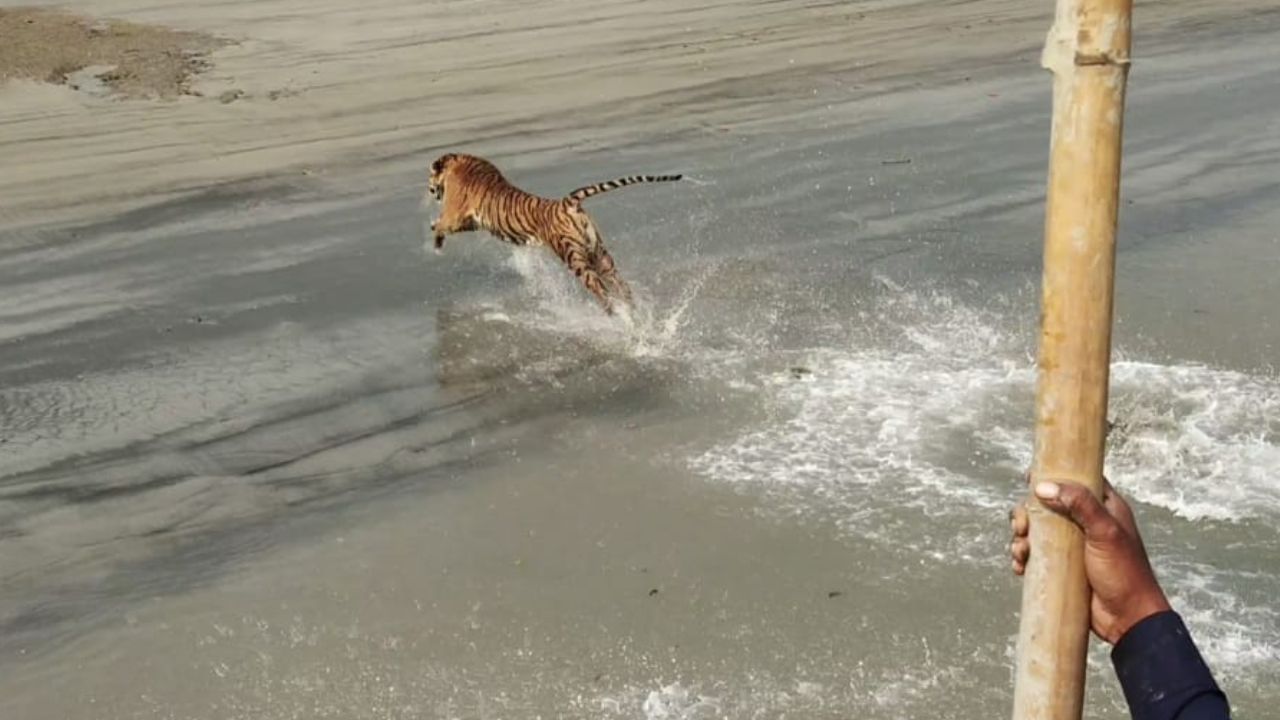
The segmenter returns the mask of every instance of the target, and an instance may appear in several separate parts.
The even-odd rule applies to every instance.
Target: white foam
[[[974,520],[1010,503],[1010,487],[996,479],[971,477],[959,471],[968,465],[973,438],[991,417],[1007,414],[1007,398],[1029,385],[1031,371],[1015,351],[1017,345],[983,313],[954,304],[944,296],[901,295],[886,312],[911,317],[884,344],[848,351],[821,349],[809,352],[803,363],[810,373],[798,376],[790,370],[774,372],[762,379],[784,419],[711,449],[691,460],[694,469],[717,480],[758,488],[789,511],[825,514],[856,535],[931,554],[957,554],[975,559],[989,557],[993,549],[990,532]],[[951,520],[947,539],[921,545],[920,518],[941,515]]]
[[[746,381],[770,388],[770,403],[783,420],[749,431],[692,459],[694,469],[719,481],[756,486],[773,495],[788,493],[802,505],[820,499],[824,507],[841,506],[849,519],[869,525],[862,534],[876,534],[872,515],[880,515],[871,486],[891,486],[895,496],[930,512],[992,507],[1007,502],[1012,487],[989,475],[994,467],[1007,479],[1030,464],[1033,373],[1026,343],[1002,331],[996,316],[959,305],[944,296],[902,294],[889,301],[880,314],[898,316],[900,325],[874,346],[846,350],[814,349],[803,360],[812,373],[798,378],[783,369]],[[1117,486],[1139,501],[1163,507],[1187,519],[1236,520],[1280,515],[1280,379],[1198,366],[1121,361],[1113,364],[1112,416],[1118,423],[1111,437],[1107,471]]]
[[[670,357],[691,348],[682,335],[689,327],[688,312],[706,281],[717,270],[715,265],[708,266],[688,280],[669,303],[647,296],[643,287],[632,286],[637,299],[633,307],[620,307],[614,317],[604,314],[595,302],[549,253],[540,248],[519,248],[511,254],[510,265],[520,276],[524,285],[521,291],[528,298],[521,301],[519,310],[510,314],[511,321],[549,332],[572,336],[590,343],[635,357]]]
[[[852,700],[848,691],[831,693],[821,684],[805,680],[786,683],[765,675],[752,676],[718,680],[710,683],[655,682],[651,687],[634,686],[600,696],[591,701],[577,703],[586,716],[617,720],[636,718],[647,720],[710,720],[716,718],[784,717],[796,712],[801,717],[810,716],[828,707],[854,707],[866,703]]]
[[[642,718],[646,720],[707,720],[725,718],[845,717],[908,718],[937,716],[937,708],[948,699],[963,694],[967,697],[1002,702],[1003,690],[977,680],[957,665],[944,665],[935,657],[907,652],[908,661],[901,665],[881,666],[860,661],[778,674],[764,669],[732,669],[701,680],[694,678],[673,682],[657,680],[649,684],[628,685],[594,697],[579,697],[571,709],[573,715],[614,720]],[[978,653],[991,652],[985,646]]]
[[[1272,677],[1280,670],[1280,612],[1274,605],[1274,577],[1187,561],[1184,557],[1157,552],[1152,563],[1158,568],[1171,603],[1185,619],[1200,649],[1220,677],[1237,679],[1251,671]],[[1246,599],[1241,596],[1245,587],[1254,588],[1255,597]]]
[[[1236,521],[1280,516],[1280,379],[1194,365],[1165,365],[1134,361],[1113,362],[1111,373],[1111,414],[1116,425],[1108,439],[1107,477],[1130,498],[1171,511],[1184,519]],[[1030,462],[1031,434],[1029,428],[998,428],[989,438],[1023,468]]]
[[[678,683],[674,683],[648,693],[641,707],[646,720],[684,720],[704,716],[712,717],[719,714],[720,707],[716,699],[691,692]]]
[[[1169,366],[1124,361],[1113,366],[1113,409],[1119,425],[1113,433],[1108,471],[1133,498],[1168,509],[1187,519],[1238,520],[1248,518],[1273,518],[1280,514],[1280,380],[1199,366]]]
[[[1007,531],[1001,513],[1024,492],[1016,478],[1031,460],[1033,373],[1027,341],[1004,331],[997,315],[961,306],[944,296],[899,293],[870,316],[892,317],[891,326],[873,346],[813,350],[806,355],[807,374],[775,369],[749,381],[766,390],[769,422],[692,457],[690,465],[706,477],[762,495],[766,511],[800,519],[830,520],[850,535],[879,543],[883,548],[945,563],[964,562],[1003,569]],[[1280,379],[1194,365],[1164,365],[1123,359],[1112,366],[1112,418],[1118,423],[1110,438],[1109,477],[1126,495],[1191,522],[1267,520],[1280,516]],[[1280,590],[1273,577],[1207,564],[1184,546],[1166,548],[1151,542],[1156,565],[1213,666],[1255,680],[1280,670],[1280,616],[1267,598]],[[1186,532],[1158,516],[1142,512],[1144,524],[1169,534]]]

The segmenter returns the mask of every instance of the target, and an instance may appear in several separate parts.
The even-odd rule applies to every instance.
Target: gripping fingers
[[[1029,517],[1026,508],[1022,505],[1018,505],[1010,511],[1010,523],[1012,534],[1016,537],[1026,537],[1029,531]]]
[[[1010,523],[1012,536],[1009,547],[1013,573],[1020,576],[1024,574],[1026,566],[1030,553],[1029,526],[1029,517],[1025,506],[1017,505],[1010,512]]]
[[[1009,546],[1012,568],[1015,574],[1022,575],[1025,570],[1026,564],[1030,555],[1030,542],[1028,537],[1015,537],[1011,542]]]

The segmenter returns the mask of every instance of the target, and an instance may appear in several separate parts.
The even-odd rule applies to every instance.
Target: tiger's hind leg
[[[612,315],[614,311],[614,301],[604,280],[581,243],[565,238],[561,238],[552,244],[552,249],[562,260],[568,268],[597,299],[601,304],[606,313]]]
[[[580,207],[576,207],[574,214],[579,230],[586,242],[586,246],[593,268],[603,281],[611,297],[629,306],[632,304],[632,294],[630,288],[617,271],[615,262],[605,247],[599,229],[589,215]]]
[[[594,261],[595,270],[609,288],[610,295],[628,306],[633,305],[633,296],[629,286],[617,271],[615,262],[610,254],[602,246],[598,246],[598,251]]]

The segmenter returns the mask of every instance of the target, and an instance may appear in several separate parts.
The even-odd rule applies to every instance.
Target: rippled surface
[[[740,134],[668,139],[521,172],[520,182],[548,192],[629,169],[686,170],[693,179],[679,190],[636,188],[591,206],[620,264],[645,302],[629,325],[603,319],[550,261],[479,237],[459,237],[441,257],[423,253],[417,191],[409,186],[378,196],[264,203],[223,194],[0,254],[0,448],[0,708],[4,717],[605,717],[987,717],[1007,711],[1017,589],[1004,561],[1005,515],[1029,458],[1033,347],[1047,84],[1038,75],[993,86],[917,90],[887,97],[871,111],[837,105]],[[1264,33],[1197,57],[1169,53],[1134,71],[1108,474],[1136,503],[1161,575],[1242,714],[1260,715],[1278,700],[1280,559],[1280,382],[1274,372],[1277,138],[1274,73],[1247,61],[1275,37]],[[1094,656],[1090,703],[1100,717],[1121,717],[1122,702],[1101,652]]]

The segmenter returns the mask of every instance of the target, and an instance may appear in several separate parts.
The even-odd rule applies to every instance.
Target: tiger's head
[[[449,153],[441,156],[432,163],[428,181],[427,192],[438,201],[443,200],[445,189],[445,177],[449,169],[460,157],[454,153]]]

